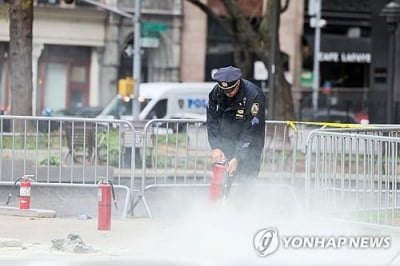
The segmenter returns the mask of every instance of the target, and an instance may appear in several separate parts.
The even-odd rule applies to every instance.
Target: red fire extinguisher
[[[223,196],[224,190],[224,179],[226,163],[224,162],[220,162],[222,163],[215,163],[213,166],[213,171],[210,184],[209,191],[209,199],[211,202],[215,202],[220,200]]]
[[[111,228],[111,206],[112,196],[116,208],[117,208],[113,186],[111,182],[111,181],[106,180],[108,181],[103,181],[99,182],[98,191],[98,230],[110,230]]]
[[[18,182],[18,180],[22,180],[20,182],[20,188],[19,199],[20,197],[19,204],[19,209],[30,209],[31,197],[31,183],[33,182],[33,178],[32,180],[29,175],[24,175],[24,176],[17,180],[16,182]]]

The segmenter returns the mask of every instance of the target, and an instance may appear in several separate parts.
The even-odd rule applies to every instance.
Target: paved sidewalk
[[[400,235],[398,231],[369,228],[351,224],[345,224],[323,220],[288,217],[272,218],[270,214],[251,215],[223,210],[194,209],[190,212],[173,218],[130,218],[123,220],[119,218],[113,218],[111,231],[97,231],[97,219],[82,220],[75,218],[33,218],[9,216],[0,216],[0,239],[9,238],[21,241],[22,245],[15,247],[0,247],[0,265],[20,266],[53,265],[65,266],[96,265],[272,265],[321,264],[340,265],[387,265],[400,249]],[[285,249],[281,246],[277,252],[267,257],[259,258],[253,248],[253,236],[260,228],[275,226],[282,235],[323,235],[327,236],[378,235],[391,235],[393,245],[388,249],[365,249],[353,250],[344,248],[324,250],[307,249],[303,250]],[[78,234],[87,245],[97,251],[90,254],[74,254],[51,250],[51,240],[65,238],[71,233]],[[400,259],[396,261],[393,265],[400,265]]]
[[[152,241],[156,238],[164,242],[161,232],[167,231],[173,226],[167,221],[161,221],[156,219],[140,218],[131,218],[127,219],[113,218],[112,223],[112,227],[110,231],[97,231],[97,219],[82,220],[75,218],[31,218],[11,216],[0,216],[0,242],[12,244],[8,247],[4,247],[0,248],[0,265],[104,265],[115,265],[111,262],[119,261],[122,263],[125,261],[131,265],[133,261],[138,263],[143,261],[155,263],[160,263],[166,259],[164,257],[160,262],[155,256],[156,250],[152,251],[152,246],[156,247],[160,243]],[[80,236],[85,244],[93,248],[95,252],[87,254],[77,254],[58,251],[52,248],[52,240],[57,239],[66,239],[71,232]],[[19,240],[22,245],[17,245]],[[39,264],[31,264],[36,261]],[[118,263],[117,265],[125,265]]]

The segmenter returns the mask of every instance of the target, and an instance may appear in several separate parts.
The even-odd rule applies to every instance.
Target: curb
[[[55,218],[56,214],[55,210],[35,209],[20,209],[15,207],[1,206],[0,207],[0,215],[19,216],[27,217],[44,218]]]

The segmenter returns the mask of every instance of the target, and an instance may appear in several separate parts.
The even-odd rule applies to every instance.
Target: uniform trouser
[[[250,187],[255,186],[250,184],[254,184],[257,179],[259,174],[260,166],[261,151],[251,151],[245,159],[240,159],[237,170],[231,177],[226,177],[228,178],[226,187],[225,192],[225,196],[229,195],[230,193],[232,183],[236,183],[240,186],[245,187]],[[225,156],[227,156],[229,162],[233,156],[233,150],[227,149],[226,148],[226,152]]]
[[[239,211],[247,210],[252,207],[259,203],[256,196],[258,193],[257,178],[250,178],[244,177],[238,178],[235,176],[231,176],[233,177],[228,177],[228,182],[227,186],[225,190],[225,198],[228,199],[230,206]],[[234,184],[232,187],[232,182]]]
[[[237,171],[235,173],[235,180],[237,180],[237,182],[247,182],[250,180],[257,179],[259,174],[261,159],[261,151],[255,150],[251,150],[246,154],[245,158],[243,158],[239,159]],[[228,160],[228,163],[234,156],[234,150],[226,148],[227,149],[223,149],[225,155]]]
[[[255,185],[256,182],[258,177],[259,171],[258,172],[259,167],[254,167],[257,169],[251,169],[244,167],[242,168],[238,168],[238,169],[232,176],[228,176],[225,178],[227,178],[225,190],[225,197],[229,196],[233,182],[237,183],[240,188],[239,190],[243,190],[243,192],[248,191],[250,192]]]

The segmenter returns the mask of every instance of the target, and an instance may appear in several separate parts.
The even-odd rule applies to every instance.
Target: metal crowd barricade
[[[306,185],[307,207],[311,210],[331,214],[337,217],[381,225],[399,225],[398,173],[400,138],[399,139],[400,127],[396,126],[372,126],[364,129],[330,129],[316,130],[310,134],[307,144]]]
[[[0,116],[0,184],[12,184],[20,177],[27,174],[34,176],[34,185],[47,186],[95,187],[101,179],[111,180],[116,188],[120,188],[126,191],[122,213],[123,218],[127,215],[130,207],[132,209],[135,190],[134,186],[135,153],[129,154],[131,165],[127,169],[121,162],[126,155],[126,147],[123,143],[123,130],[129,129],[135,138],[135,130],[132,124],[126,121],[118,120],[104,120],[85,118],[59,117],[9,116]],[[131,142],[132,150],[135,144]]]
[[[298,181],[303,183],[305,170],[305,146],[308,134],[313,130],[322,126],[318,125],[309,125],[305,126],[300,124],[290,123],[286,121],[268,121],[267,119],[265,129],[265,142],[261,162],[260,174],[259,178],[261,182],[269,183],[293,185]]]
[[[206,125],[206,120],[180,119],[156,119],[148,122],[144,128],[143,137],[144,148],[142,154],[142,176],[139,196],[134,207],[142,200],[150,217],[152,215],[147,204],[145,195],[146,191],[156,187],[181,187],[208,186],[211,175],[212,167],[210,148],[208,144]],[[313,128],[296,127],[283,121],[266,121],[265,144],[261,160],[261,167],[259,179],[259,183],[266,184],[283,184],[292,187],[297,181],[304,187],[305,157],[305,144],[307,135]],[[148,146],[149,139],[153,145]]]
[[[142,201],[147,213],[151,218],[151,212],[146,200],[145,193],[148,190],[155,187],[186,186],[207,186],[211,171],[210,151],[208,146],[205,122],[204,120],[184,119],[156,119],[148,122],[141,133],[143,149],[140,156],[142,164],[141,171],[142,175],[138,197],[134,204],[133,209]]]

